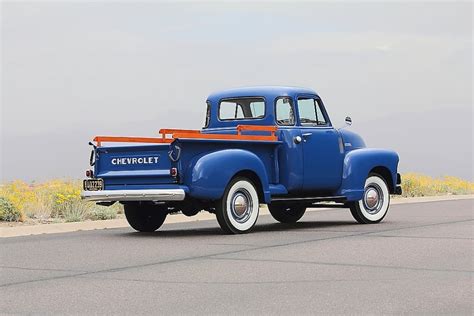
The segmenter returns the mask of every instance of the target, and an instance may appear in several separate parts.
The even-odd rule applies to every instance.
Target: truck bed
[[[176,185],[183,185],[188,179],[179,176],[174,178],[170,172],[171,168],[177,168],[180,175],[190,174],[187,169],[193,165],[193,161],[206,154],[222,150],[239,149],[250,151],[260,158],[265,167],[271,183],[278,183],[278,175],[279,171],[277,157],[277,145],[281,143],[277,139],[274,133],[276,127],[249,126],[240,126],[233,130],[227,130],[220,132],[205,133],[193,130],[172,130],[166,129],[160,130],[162,137],[152,138],[118,137],[99,136],[94,139],[98,146],[95,150],[95,158],[94,173],[95,177],[103,179],[105,190],[172,188]],[[128,146],[103,146],[103,142],[112,142],[127,143],[131,142],[152,144]],[[179,158],[176,162],[171,160],[170,153],[174,159],[179,150]],[[272,135],[263,135],[269,131]],[[166,136],[172,134],[172,139]]]

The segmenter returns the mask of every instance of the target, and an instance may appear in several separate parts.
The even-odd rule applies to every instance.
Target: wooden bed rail
[[[170,143],[179,138],[194,139],[204,139],[227,140],[243,140],[266,141],[276,141],[277,139],[276,132],[278,128],[274,126],[244,125],[237,125],[237,134],[219,134],[203,133],[199,130],[171,129],[160,129],[159,132],[162,137],[128,137],[106,136],[97,136],[93,139],[97,144],[97,146],[101,146],[101,143],[106,142],[133,143]],[[269,135],[242,134],[242,132],[268,132]]]
[[[103,142],[108,142],[129,143],[171,143],[174,139],[170,138],[162,139],[164,138],[138,137],[128,137],[106,136],[97,136],[93,139],[97,144],[97,146],[101,146],[102,141]]]

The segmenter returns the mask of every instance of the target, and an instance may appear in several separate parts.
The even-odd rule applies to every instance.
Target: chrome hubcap
[[[370,188],[366,193],[366,203],[369,208],[373,208],[377,205],[379,197],[378,198],[378,194],[376,190],[372,188]]]
[[[245,212],[247,209],[247,204],[248,204],[246,199],[245,196],[241,195],[239,195],[235,198],[234,205],[235,211],[238,216],[241,216],[246,213]]]
[[[249,192],[243,189],[242,190],[236,191],[232,197],[231,202],[231,212],[233,217],[237,222],[242,223],[248,220],[251,214],[252,210],[252,202],[251,197]]]
[[[366,209],[370,214],[374,214],[378,213],[381,209],[383,204],[383,194],[381,188],[376,184],[370,184],[370,185],[366,187],[363,200],[364,206]]]

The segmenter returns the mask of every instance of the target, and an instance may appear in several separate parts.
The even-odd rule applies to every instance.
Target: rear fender
[[[264,165],[258,156],[249,151],[240,149],[227,149],[219,151],[208,153],[195,158],[191,162],[184,180],[185,183],[190,189],[189,195],[196,198],[215,200],[221,198],[227,185],[236,174],[243,171],[249,171],[255,173],[258,177],[262,186],[261,188],[263,192],[265,203],[270,203],[270,198],[269,183],[267,173]]]
[[[397,170],[399,159],[398,154],[395,152],[390,150],[369,148],[363,148],[347,152],[344,160],[342,184],[338,191],[338,195],[346,196],[348,201],[354,201],[362,199],[364,191],[365,182],[372,169],[379,168],[386,168],[390,173],[392,183],[388,183],[389,187],[395,188],[397,179]]]

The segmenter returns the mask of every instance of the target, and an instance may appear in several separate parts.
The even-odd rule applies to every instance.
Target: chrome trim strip
[[[182,189],[148,189],[144,190],[114,190],[92,191],[81,191],[81,198],[85,200],[91,201],[102,202],[125,201],[180,201],[184,200],[185,196],[185,191]]]

